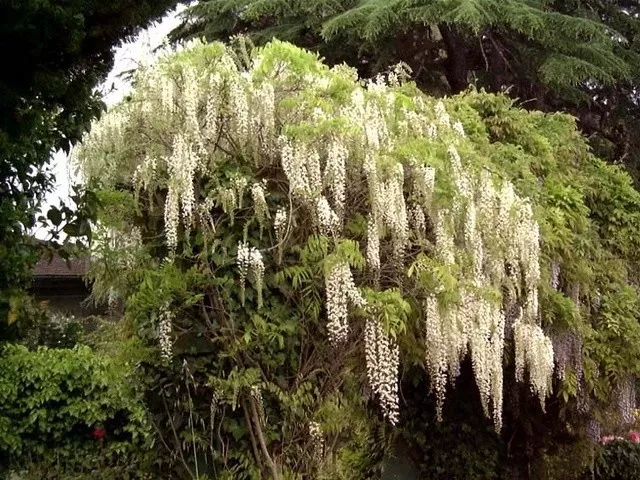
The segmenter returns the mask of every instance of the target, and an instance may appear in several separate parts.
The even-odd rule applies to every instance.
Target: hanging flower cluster
[[[238,242],[237,263],[240,276],[240,285],[242,292],[242,302],[244,305],[244,291],[246,283],[247,274],[252,274],[258,296],[258,303],[259,309],[262,305],[262,295],[264,271],[265,269],[263,262],[261,253],[254,247],[249,247],[248,242]]]
[[[172,326],[173,318],[173,314],[168,303],[161,309],[159,317],[158,336],[160,345],[161,355],[164,360],[170,360],[173,354]]]
[[[370,316],[365,322],[365,353],[368,382],[378,399],[384,415],[393,426],[398,422],[399,416],[398,381],[399,367],[399,349],[395,341],[390,338],[383,330],[380,319],[375,316]]]
[[[136,191],[143,189],[148,190],[153,184],[155,180],[157,167],[157,159],[150,157],[146,157],[144,161],[136,167],[133,176],[132,181]]]
[[[324,454],[325,443],[322,428],[318,422],[313,421],[309,423],[309,435],[313,444],[313,450],[316,461],[320,461]]]
[[[346,198],[346,164],[348,157],[348,151],[342,143],[338,141],[332,141],[327,148],[327,158],[324,179],[328,186],[331,194],[337,217],[342,220],[344,216],[344,206]]]
[[[251,195],[254,206],[255,213],[261,228],[264,228],[269,217],[269,212],[267,202],[265,198],[265,188],[263,183],[254,183],[251,187]]]
[[[287,211],[283,208],[278,208],[275,215],[274,222],[274,229],[276,234],[276,238],[279,244],[283,241],[286,229],[287,217]]]
[[[366,304],[364,299],[356,287],[353,278],[349,265],[345,262],[339,262],[330,269],[325,278],[325,285],[327,301],[327,310],[328,322],[327,326],[329,339],[332,344],[337,345],[346,341],[349,333],[348,316],[348,306],[351,304],[356,307],[362,307]]]
[[[244,237],[238,244],[237,265],[243,302],[247,276],[251,278],[261,307],[265,260],[260,253],[276,247],[280,264],[284,249],[301,244],[312,234],[327,237],[331,250],[342,240],[353,240],[363,250],[366,267],[357,287],[348,261],[340,260],[324,270],[328,340],[335,346],[350,340],[349,310],[366,304],[358,287],[404,286],[423,308],[413,314],[422,316],[426,364],[441,415],[447,383],[459,374],[461,361],[469,354],[483,406],[499,428],[502,420],[503,368],[507,301],[520,305],[522,312],[513,326],[518,380],[527,378],[542,404],[550,391],[554,364],[552,343],[542,331],[538,300],[540,276],[540,234],[531,203],[508,180],[490,172],[469,139],[461,122],[453,118],[444,104],[400,86],[401,71],[362,84],[356,81],[353,69],[324,67],[310,54],[276,41],[254,53],[249,70],[240,70],[224,46],[195,44],[181,54],[207,57],[206,63],[169,59],[144,75],[131,101],[108,114],[88,136],[76,157],[86,172],[108,183],[126,175],[139,188],[164,190],[164,237],[170,252],[179,249],[184,235],[199,225],[243,219]],[[366,374],[385,415],[394,424],[398,419],[397,379],[400,351],[372,313],[365,323]],[[273,235],[260,236],[260,249],[248,246],[248,219],[257,219],[262,231],[273,218]],[[113,136],[126,137],[129,147],[113,146]],[[219,170],[241,162],[236,172]],[[242,203],[247,190],[252,198],[249,206]]]
[[[515,353],[515,363],[516,377],[519,381],[523,381],[524,377],[525,365],[528,366],[530,384],[533,392],[539,396],[543,410],[545,397],[551,392],[552,387],[551,382],[554,366],[553,347],[550,339],[545,336],[541,328],[537,325],[526,324],[520,319],[514,323]]]

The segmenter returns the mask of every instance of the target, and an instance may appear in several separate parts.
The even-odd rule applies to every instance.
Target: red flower
[[[634,443],[640,443],[640,433],[636,431],[633,431],[629,433],[629,440]]]
[[[106,431],[104,428],[100,427],[94,427],[94,428],[91,433],[91,436],[96,440],[102,440],[106,435]]]

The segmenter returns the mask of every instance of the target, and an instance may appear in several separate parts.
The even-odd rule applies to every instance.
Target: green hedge
[[[0,471],[28,471],[21,478],[80,478],[99,471],[101,479],[116,478],[131,478],[145,467],[144,462],[146,446],[150,436],[145,410],[125,369],[97,354],[84,345],[70,349],[53,349],[43,348],[33,351],[18,345],[5,345],[0,354]]]

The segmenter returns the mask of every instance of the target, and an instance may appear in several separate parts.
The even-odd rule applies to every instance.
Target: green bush
[[[594,466],[595,479],[600,480],[640,480],[640,444],[631,442],[626,440],[615,440],[603,446]]]
[[[144,462],[149,433],[146,414],[127,372],[116,363],[100,356],[87,347],[76,347],[72,349],[55,349],[41,348],[32,352],[22,345],[5,345],[0,356],[0,471],[28,471],[21,474],[21,478],[82,478],[100,472],[99,479],[128,478],[145,468]]]

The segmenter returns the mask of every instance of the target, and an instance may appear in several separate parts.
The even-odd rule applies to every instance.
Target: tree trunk
[[[446,24],[440,24],[439,28],[444,41],[447,53],[447,59],[445,63],[446,77],[451,89],[451,93],[458,93],[466,89],[468,85],[467,76],[467,47],[463,37],[456,29]]]

